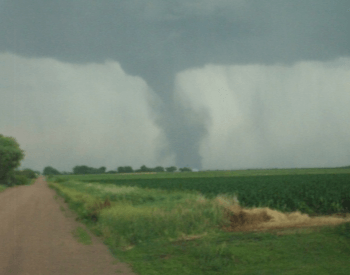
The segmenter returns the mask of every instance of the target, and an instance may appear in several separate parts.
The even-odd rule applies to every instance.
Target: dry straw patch
[[[299,211],[288,213],[283,213],[266,207],[264,208],[257,208],[245,209],[240,206],[236,197],[230,199],[226,196],[217,196],[214,201],[223,208],[226,215],[230,222],[230,225],[223,228],[226,231],[261,231],[274,229],[293,228],[321,226],[334,226],[349,221],[350,219],[331,216],[310,217],[309,215],[303,214]]]

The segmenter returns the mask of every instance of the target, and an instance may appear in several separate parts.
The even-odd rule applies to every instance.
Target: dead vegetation
[[[261,231],[277,229],[310,227],[317,226],[333,226],[350,221],[350,215],[341,214],[330,216],[319,216],[311,217],[298,211],[290,213],[283,213],[266,207],[264,208],[257,208],[245,209],[240,206],[237,200],[233,203],[228,202],[226,198],[217,197],[216,202],[223,206],[225,214],[229,221],[229,225],[222,227],[224,231],[232,232],[243,231]]]

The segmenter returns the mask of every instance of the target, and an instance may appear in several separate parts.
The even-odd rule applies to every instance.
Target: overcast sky
[[[104,166],[109,170],[125,165],[153,167],[157,165],[213,169],[320,167],[346,166],[350,164],[350,3],[346,0],[146,0],[64,0],[56,1],[34,0],[0,0],[0,134],[15,137],[26,152],[22,167],[40,170],[49,165],[61,171],[71,171],[75,165]]]

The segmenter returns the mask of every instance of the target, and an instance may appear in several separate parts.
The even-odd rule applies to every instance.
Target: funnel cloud
[[[298,83],[293,73],[299,73],[298,69],[287,71],[301,63],[309,64],[316,73],[323,64],[338,66],[334,61],[350,57],[350,3],[344,0],[266,0],[221,0],[217,1],[179,0],[174,1],[152,0],[113,1],[109,0],[93,1],[81,1],[3,0],[0,5],[0,54],[10,54],[35,61],[48,59],[74,66],[88,66],[113,62],[119,64],[123,73],[144,81],[148,88],[141,88],[147,96],[145,103],[149,109],[149,115],[158,131],[155,138],[157,159],[150,162],[171,163],[180,167],[187,166],[200,169],[213,167],[207,143],[217,134],[219,144],[220,136],[238,142],[233,136],[241,135],[243,147],[239,147],[240,154],[251,154],[251,162],[245,160],[244,167],[271,165],[299,165],[295,157],[290,155],[289,148],[280,156],[274,156],[272,162],[265,159],[276,138],[271,128],[282,113],[288,108],[298,125],[285,126],[287,132],[296,133],[304,127],[298,111],[305,111],[308,117],[312,114],[296,107],[295,101],[301,94],[308,99],[308,85],[300,83],[292,88],[294,80]],[[339,147],[343,148],[349,144],[343,137],[348,134],[330,112],[321,122],[332,124],[341,135]],[[210,83],[220,83],[230,88],[226,95],[232,100],[225,101],[217,85],[210,91],[201,84],[206,74]],[[226,121],[228,128],[219,128],[216,114],[220,107],[230,103],[232,107],[222,107],[230,119]],[[330,110],[335,109],[349,98],[338,86],[338,98],[332,101]],[[225,153],[224,146],[215,145],[231,165],[213,165],[218,168],[238,166]],[[239,113],[242,120],[249,121],[250,129],[232,127],[240,119],[234,115]],[[194,71],[202,73],[197,82],[183,75]],[[334,82],[327,88],[330,94],[341,80],[332,78]],[[48,93],[62,92],[56,85]],[[324,133],[320,130],[316,136],[310,134],[310,141]],[[311,160],[301,165],[320,165]],[[219,73],[208,72],[208,67],[218,69]],[[209,94],[213,97],[213,101],[203,101]],[[234,135],[227,133],[227,129],[239,132]],[[296,144],[301,135],[293,134]],[[279,75],[283,84],[271,75]],[[268,85],[265,81],[274,81],[275,85]],[[350,156],[341,159],[350,163]],[[301,81],[312,81],[312,74],[309,78]],[[214,128],[222,132],[213,134]],[[222,105],[216,102],[222,98]],[[250,85],[251,80],[258,85]],[[278,94],[272,90],[279,88]],[[341,107],[342,111],[347,115],[347,111]],[[249,127],[242,122],[241,127]],[[1,88],[1,94],[7,89]]]

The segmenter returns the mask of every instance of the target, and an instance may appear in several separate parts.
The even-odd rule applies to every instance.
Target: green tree
[[[153,169],[151,169],[155,172],[165,172],[164,168],[162,166],[158,166]]]
[[[90,170],[91,170],[88,166],[84,165],[80,165],[82,166],[75,166],[73,169],[73,173],[76,174],[90,174]]]
[[[117,168],[118,173],[125,173],[125,168],[121,166]]]
[[[101,168],[97,169],[98,170],[97,173],[102,174],[106,172],[106,167],[99,167]]]
[[[132,167],[130,166],[125,166],[124,169],[125,173],[133,173],[134,171]]]
[[[177,167],[173,166],[169,167],[167,167],[166,170],[168,172],[175,172],[177,169]]]
[[[139,170],[141,172],[149,172],[152,170],[144,165],[142,165]]]
[[[0,184],[9,184],[9,181],[16,168],[20,166],[21,161],[25,156],[24,152],[20,147],[15,138],[11,137],[7,137],[0,134]]]
[[[45,167],[43,171],[43,175],[60,175],[61,173],[59,171],[52,167],[50,166],[46,166],[48,167]]]

